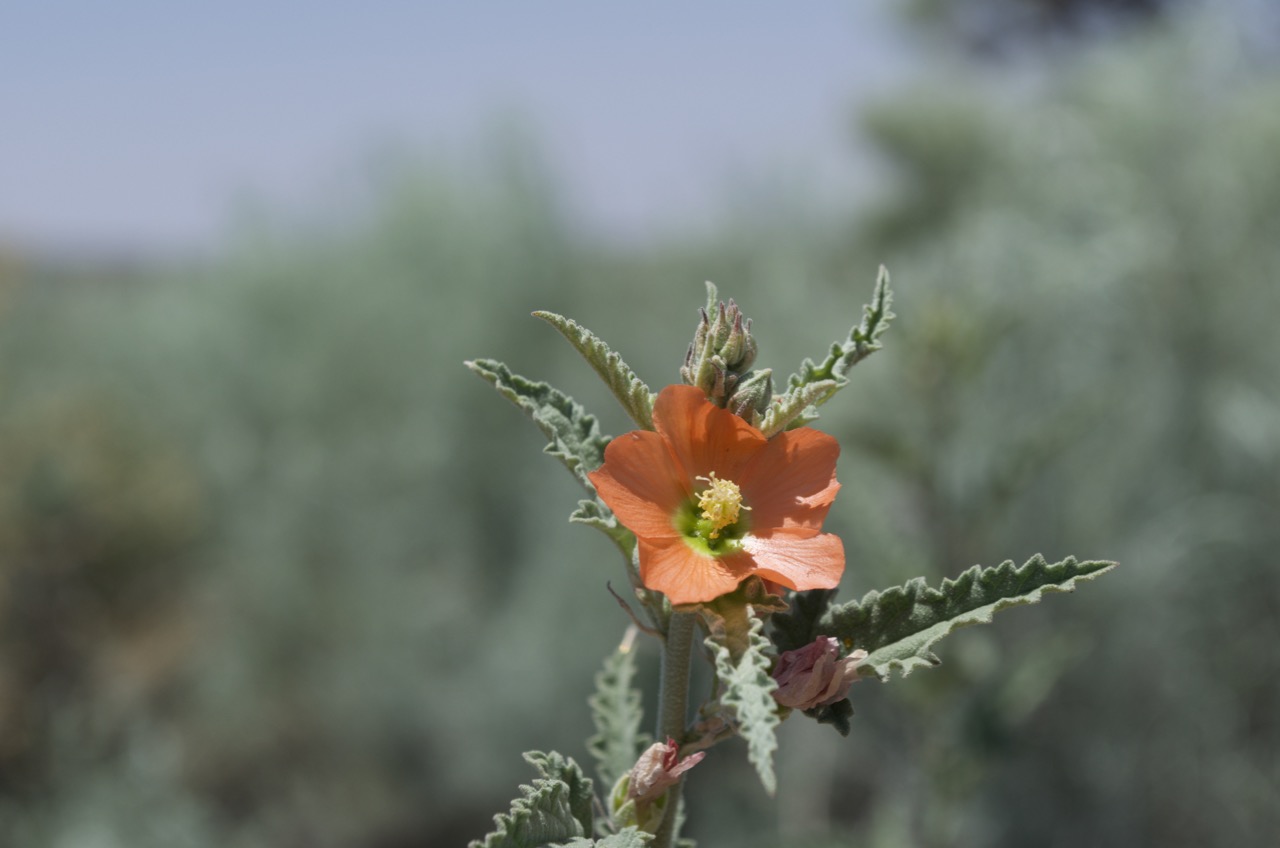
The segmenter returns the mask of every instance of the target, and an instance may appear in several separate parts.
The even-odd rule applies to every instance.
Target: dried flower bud
[[[657,833],[665,817],[669,800],[668,789],[678,783],[682,775],[706,756],[702,750],[679,761],[679,746],[669,736],[666,743],[655,743],[640,756],[631,771],[621,777],[614,786],[609,796],[610,815],[615,825],[620,828],[634,826],[647,833]]]
[[[782,653],[772,674],[779,687],[772,693],[779,704],[796,709],[805,710],[835,703],[845,698],[851,685],[858,677],[856,667],[867,655],[866,651],[859,650],[840,658],[838,641],[832,637],[820,637],[801,649]]]
[[[629,775],[627,797],[642,806],[662,796],[668,788],[678,783],[682,775],[705,757],[705,751],[696,752],[679,761],[679,746],[669,736],[666,743],[654,743],[639,758]]]
[[[700,309],[700,320],[680,371],[685,383],[701,388],[711,401],[720,406],[725,406],[741,376],[748,372],[756,357],[757,343],[750,333],[751,321],[745,318],[732,298],[727,304],[719,302],[712,315],[704,308]]]

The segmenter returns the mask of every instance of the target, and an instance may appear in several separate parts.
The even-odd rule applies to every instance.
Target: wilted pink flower
[[[668,788],[678,783],[681,776],[705,757],[706,751],[696,752],[679,761],[679,746],[669,736],[666,743],[653,743],[640,757],[630,773],[628,797],[635,800],[638,806],[642,806],[662,796]]]
[[[866,651],[858,650],[841,659],[839,652],[839,643],[834,637],[820,637],[801,649],[781,653],[773,673],[778,686],[773,694],[778,703],[787,707],[804,710],[835,703],[845,698],[851,685],[859,677],[855,667],[867,656]]]

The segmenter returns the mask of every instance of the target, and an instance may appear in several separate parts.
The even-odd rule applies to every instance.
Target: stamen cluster
[[[702,519],[707,525],[706,532],[709,539],[719,539],[720,531],[738,522],[741,511],[751,509],[742,503],[741,490],[737,484],[729,480],[718,479],[714,471],[708,476],[700,476],[694,479],[707,482],[708,486],[699,496],[698,506],[702,511]]]
[[[839,487],[834,475],[839,446],[831,436],[809,428],[796,428],[768,438],[740,417],[710,402],[699,387],[675,385],[660,391],[652,411],[656,432],[637,430],[613,439],[606,448],[604,464],[588,476],[602,499],[637,539],[640,579],[647,588],[664,593],[673,604],[703,603],[733,591],[743,579],[754,574],[789,589],[835,588],[844,570],[844,551],[841,539],[820,529]]]

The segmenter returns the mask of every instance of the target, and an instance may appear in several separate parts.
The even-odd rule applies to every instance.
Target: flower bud
[[[741,376],[749,370],[756,357],[757,343],[750,333],[751,321],[745,318],[732,298],[727,304],[719,302],[712,316],[705,308],[700,309],[700,320],[680,371],[683,380],[688,384],[701,388],[710,400],[720,406],[725,406]]]
[[[679,746],[669,736],[666,743],[654,743],[640,757],[631,771],[627,797],[635,801],[639,807],[651,802],[664,794],[667,789],[679,782],[682,775],[705,757],[706,751],[696,752],[679,761]]]
[[[753,426],[757,426],[761,418],[767,410],[772,398],[773,389],[770,369],[760,369],[739,382],[726,407]]]
[[[867,655],[866,651],[859,650],[840,658],[838,641],[832,637],[820,637],[801,649],[781,653],[772,675],[779,685],[773,694],[779,704],[801,710],[807,710],[841,701],[845,698],[851,685],[858,677],[856,667]]]
[[[682,761],[678,760],[679,746],[669,736],[666,743],[655,743],[641,755],[631,771],[620,778],[611,791],[609,798],[612,820],[617,827],[633,826],[649,833],[656,833],[663,822],[669,797],[666,791],[681,780],[682,775],[705,757],[705,750],[692,754]]]

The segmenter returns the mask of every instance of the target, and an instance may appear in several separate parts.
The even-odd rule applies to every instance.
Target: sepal
[[[630,786],[630,775],[625,773],[614,786],[610,794],[609,802],[612,820],[616,823],[652,836],[660,827],[665,816],[669,796],[665,794],[640,808],[635,799],[628,797]]]
[[[854,711],[850,700],[846,698],[840,701],[804,711],[804,715],[814,719],[820,724],[830,724],[843,736],[847,737],[851,729],[851,721]]]
[[[779,653],[799,649],[813,641],[820,634],[818,628],[822,618],[830,607],[836,594],[837,589],[815,589],[794,593],[790,599],[790,608],[771,617],[770,624],[773,641]]]

